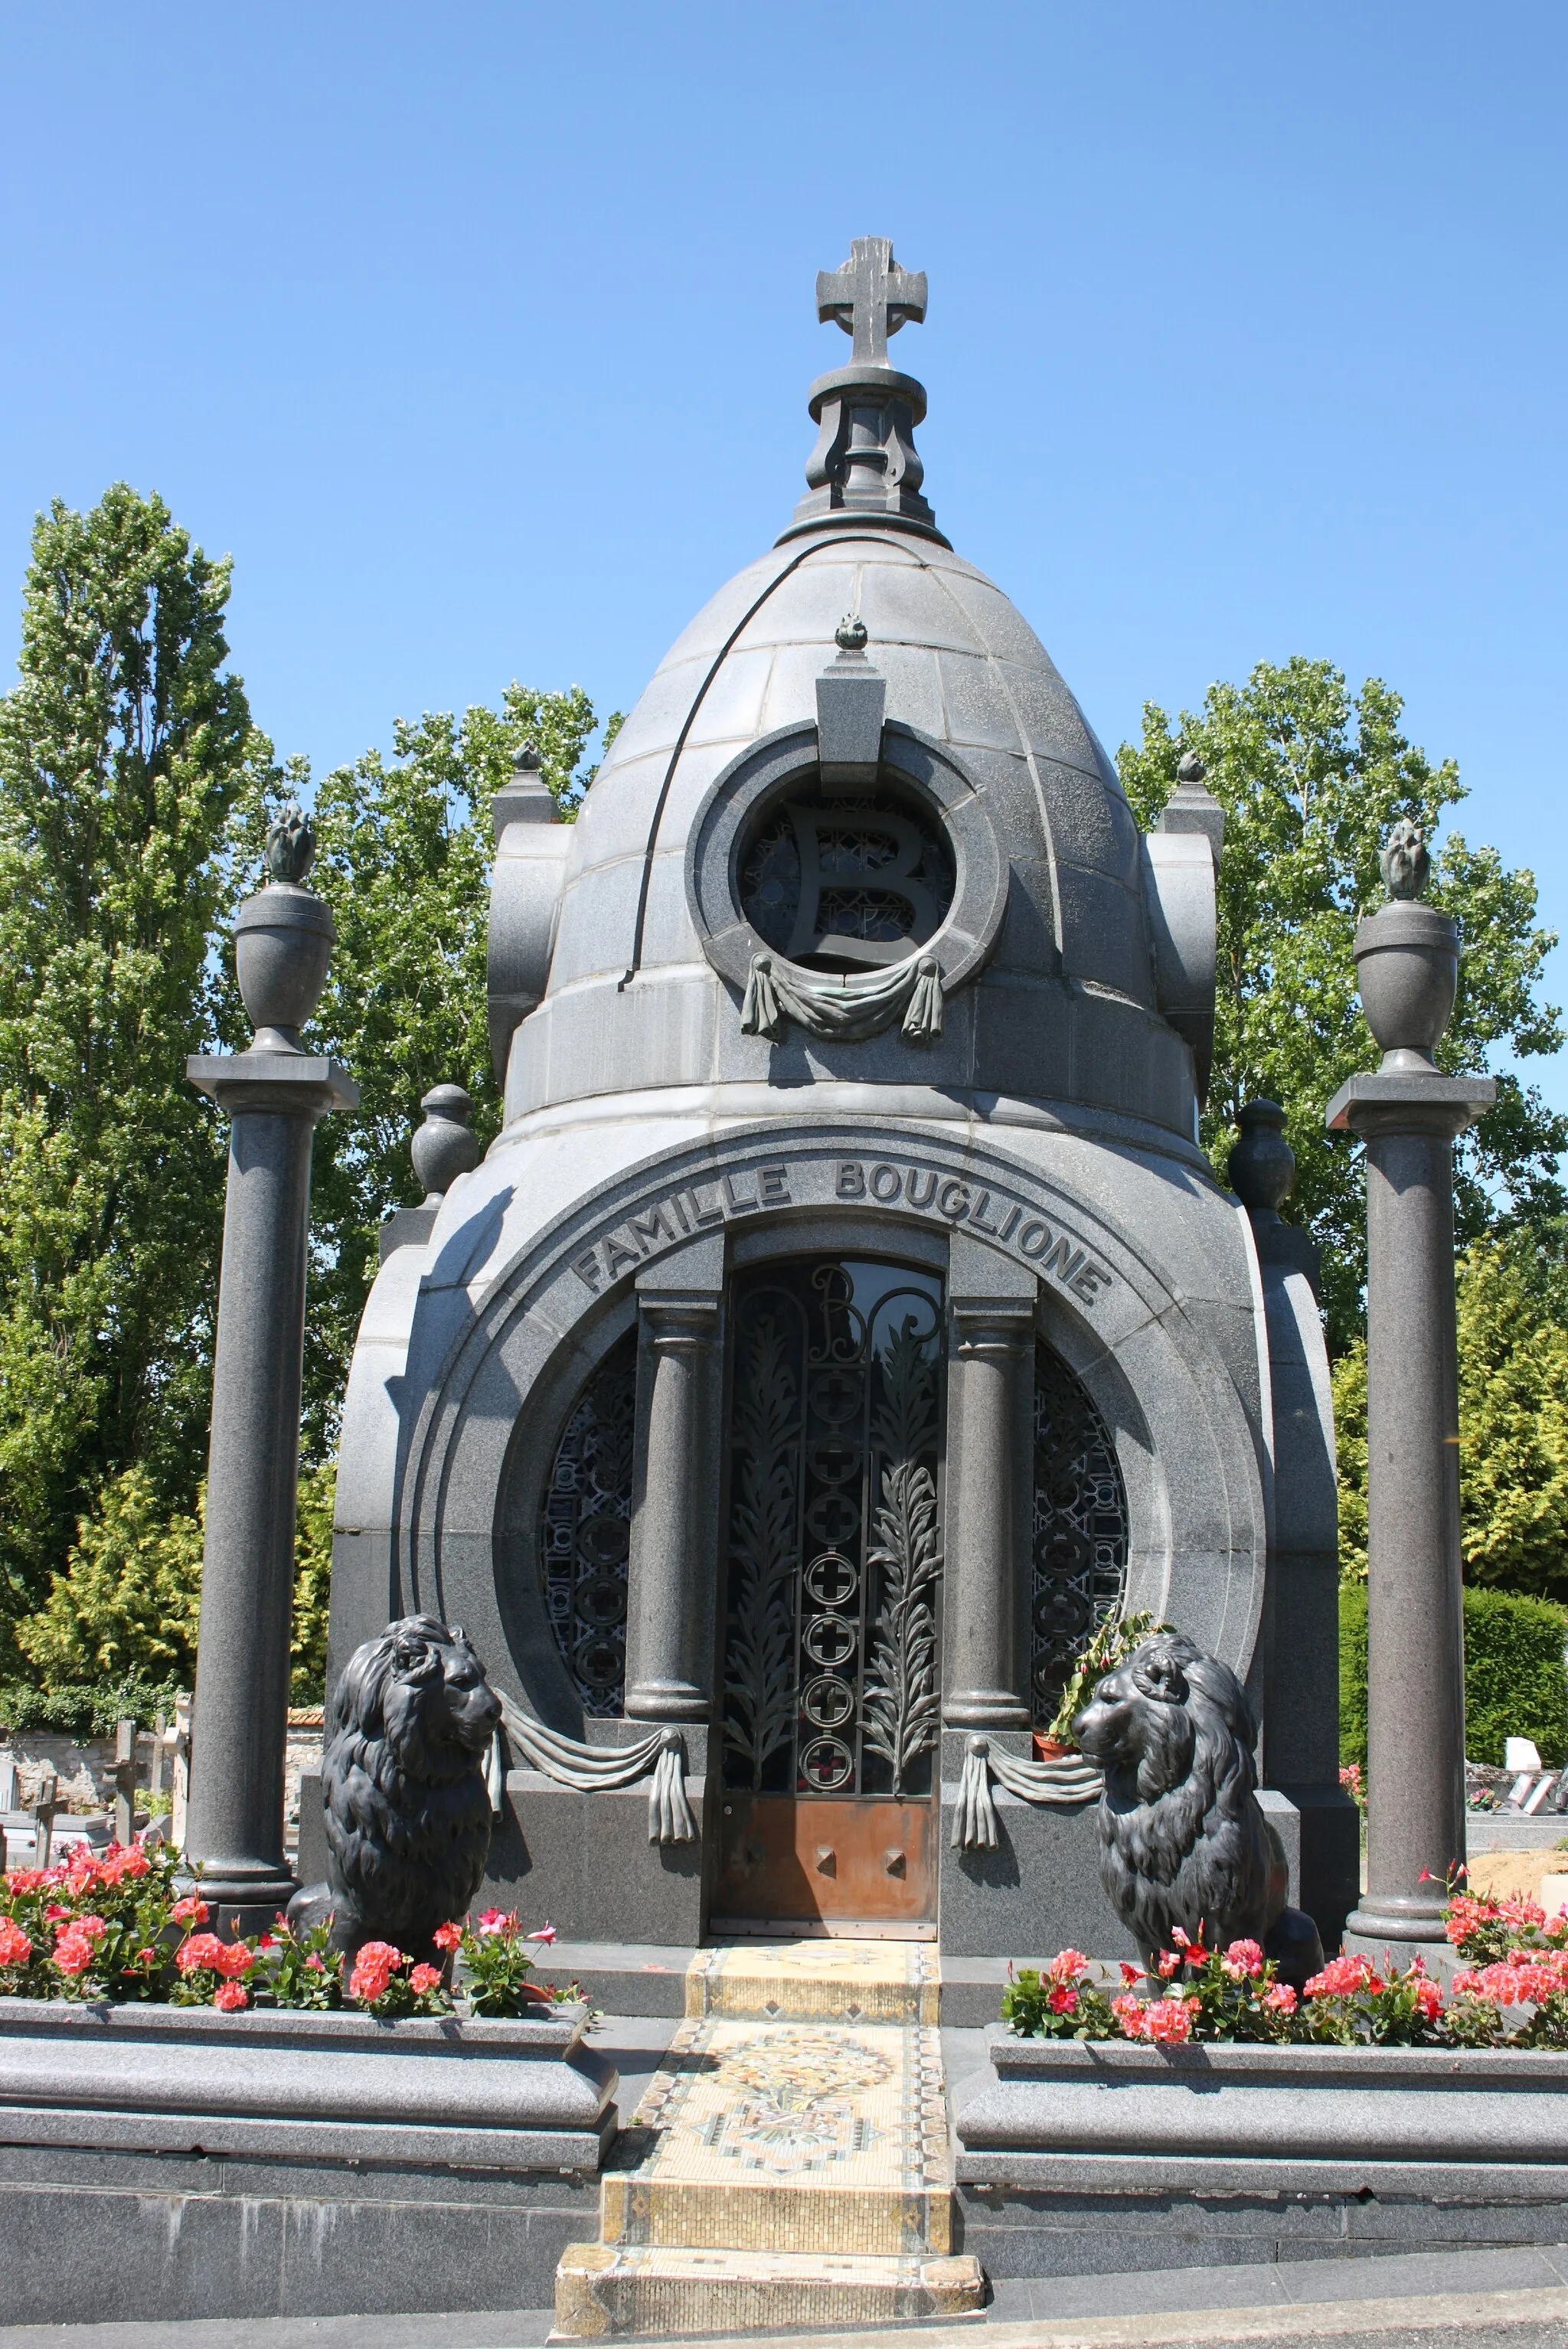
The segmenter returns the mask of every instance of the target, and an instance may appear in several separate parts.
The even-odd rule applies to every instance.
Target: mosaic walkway
[[[952,2181],[936,2006],[941,1983],[932,1944],[810,1940],[799,1943],[738,1945],[698,1952],[686,1976],[686,2015],[630,2124],[624,2143],[634,2164],[603,2178],[600,2241],[567,2249],[557,2272],[557,2337],[831,2324],[965,2313],[979,2306],[985,2282],[974,2259],[951,2254]]]

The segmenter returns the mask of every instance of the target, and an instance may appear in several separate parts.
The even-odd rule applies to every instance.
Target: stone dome
[[[819,484],[779,543],[725,585],[681,634],[624,725],[573,827],[517,824],[500,833],[492,933],[506,954],[509,853],[527,854],[535,884],[547,865],[549,892],[536,895],[531,950],[518,949],[497,1035],[509,1122],[576,1100],[665,1089],[771,1086],[798,1114],[798,1085],[823,1081],[939,1090],[985,1114],[1001,1100],[1137,1118],[1191,1136],[1195,1097],[1194,1055],[1165,1011],[1187,1009],[1167,982],[1173,959],[1149,854],[1108,756],[1037,636],[1002,591],[950,548],[924,503],[907,423],[923,414],[923,395],[911,378],[884,373],[903,398],[904,481],[897,492],[879,480],[861,502],[835,494],[831,465],[822,462],[837,377],[813,388],[812,415],[830,412],[808,480]],[[915,1040],[895,1025],[858,1041],[805,1031],[746,1032],[744,972],[725,968],[704,932],[692,845],[716,784],[758,746],[816,726],[819,682],[833,666],[846,614],[864,624],[865,662],[884,683],[886,729],[937,762],[985,817],[999,871],[998,918],[945,999],[940,1034]],[[1207,843],[1181,843],[1198,851],[1213,900]],[[853,388],[876,372],[845,370]]]

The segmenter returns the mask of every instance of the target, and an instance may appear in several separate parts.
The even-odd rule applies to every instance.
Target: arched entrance
[[[731,1293],[726,1494],[726,1585],[721,1646],[721,1818],[713,1924],[719,1930],[926,1926],[935,1918],[934,1768],[939,1733],[944,1337],[942,1280],[931,1270],[854,1256],[775,1260],[737,1277]]]

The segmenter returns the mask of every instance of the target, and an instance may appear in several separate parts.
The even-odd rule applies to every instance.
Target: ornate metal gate
[[[939,1718],[943,1319],[941,1283],[934,1275],[868,1260],[807,1259],[767,1268],[738,1281],[734,1295],[728,1466],[728,1575],[723,1672],[723,1756],[718,1919],[922,1924],[934,1913],[933,1776]]]

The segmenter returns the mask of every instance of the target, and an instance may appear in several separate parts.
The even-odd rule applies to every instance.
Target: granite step
[[[798,2326],[860,2326],[907,2318],[960,2317],[979,2312],[985,2284],[977,2262],[968,2256],[881,2256],[810,2252],[747,2251],[591,2244],[568,2248],[557,2271],[555,2343],[629,2334],[745,2333]]]

